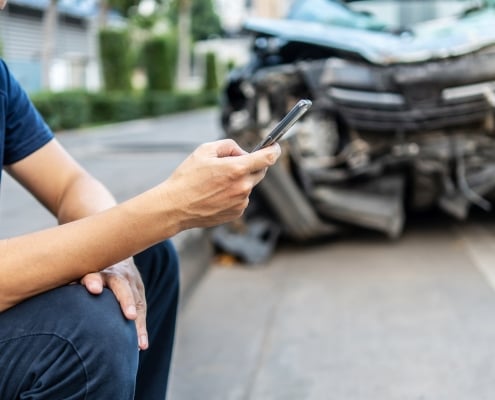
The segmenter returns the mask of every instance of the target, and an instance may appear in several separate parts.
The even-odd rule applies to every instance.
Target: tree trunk
[[[191,48],[190,44],[191,38],[191,0],[179,0],[178,31],[178,54],[177,77],[177,85],[179,89],[183,89],[187,88],[190,75]]]
[[[53,61],[56,43],[57,18],[58,14],[57,7],[57,0],[50,0],[49,4],[44,14],[43,21],[43,41],[41,53],[42,71],[42,87],[45,89],[49,89],[51,85],[50,78],[50,72]]]
[[[107,24],[107,20],[109,8],[109,4],[108,0],[100,0],[99,5],[98,21],[98,25],[100,29],[104,28]]]

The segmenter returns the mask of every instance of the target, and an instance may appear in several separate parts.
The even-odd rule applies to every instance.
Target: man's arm
[[[109,208],[116,204],[115,200],[108,190],[98,181],[83,169],[63,148],[55,138],[37,151],[20,161],[7,167],[6,170],[44,205],[58,220],[60,224],[73,221],[91,215]]]
[[[250,154],[243,152],[233,141],[225,140],[203,145],[190,155],[166,181],[123,203],[99,212],[98,207],[110,206],[111,196],[95,188],[99,186],[53,141],[19,162],[9,166],[8,171],[25,186],[63,222],[77,217],[81,206],[73,195],[79,199],[81,194],[88,196],[84,202],[88,208],[85,212],[98,212],[90,216],[49,229],[0,241],[0,311],[36,294],[80,279],[85,275],[105,269],[184,229],[210,226],[226,222],[240,216],[248,204],[248,197],[253,187],[263,178],[266,168],[276,161],[280,153],[278,145]],[[95,197],[90,196],[93,189],[98,193]]]
[[[57,218],[60,224],[77,220],[100,212],[116,205],[114,198],[108,190],[97,180],[83,169],[60,145],[55,139],[36,152],[7,168],[10,174],[45,205]],[[108,287],[115,295],[126,318],[135,320],[140,349],[145,350],[148,345],[146,323],[146,300],[143,281],[131,257],[100,272],[87,274],[81,278],[81,282],[90,293],[97,295],[101,293],[104,287]]]

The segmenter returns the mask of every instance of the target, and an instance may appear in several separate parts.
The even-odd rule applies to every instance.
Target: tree
[[[191,22],[191,0],[178,0],[178,29],[177,27],[178,35],[178,63],[177,70],[178,74],[177,79],[178,83],[178,87],[182,89],[186,87],[190,76],[190,58]]]
[[[200,40],[205,40],[213,36],[216,36],[222,34],[222,28],[219,16],[218,15],[215,10],[212,0],[193,0],[190,5],[191,23],[191,34],[193,42]],[[179,18],[181,10],[183,0],[170,0],[168,16],[173,25],[179,25]]]
[[[144,42],[142,50],[142,59],[148,82],[148,90],[153,91],[172,91],[175,79],[175,40],[172,42],[171,36],[161,36],[153,36],[149,38]]]
[[[141,0],[107,0],[111,8],[112,8],[121,13],[122,15],[127,16],[130,9],[138,5],[140,1]]]
[[[178,41],[178,64],[177,68],[178,76],[178,84],[179,88],[187,87],[187,83],[190,73],[191,42],[206,39],[211,36],[220,34],[222,31],[219,18],[214,9],[212,0],[170,0],[169,4],[168,17],[172,24],[177,27]]]
[[[130,9],[138,5],[140,0],[99,0],[99,16],[98,18],[99,22],[99,26],[102,27],[106,26],[107,17],[110,9],[113,9],[121,13],[122,15],[127,16]]]
[[[41,51],[42,75],[42,87],[46,89],[50,87],[50,72],[55,49],[56,34],[57,18],[58,20],[57,0],[50,0],[48,6],[45,11],[43,19],[43,43]]]
[[[219,36],[222,32],[222,28],[220,19],[213,6],[212,0],[194,0],[192,10],[192,29],[191,33],[194,41],[205,40],[213,36]]]
[[[108,90],[112,90],[125,91],[131,89],[131,77],[132,69],[130,55],[130,40],[127,30],[105,28],[101,30],[99,34],[100,56],[105,87]]]
[[[203,89],[208,92],[211,91],[218,91],[218,79],[217,62],[215,53],[211,52],[208,52],[205,57],[206,57],[206,61],[205,76],[204,85]]]

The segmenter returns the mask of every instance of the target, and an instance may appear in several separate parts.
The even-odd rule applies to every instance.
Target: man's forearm
[[[174,214],[172,207],[164,207],[155,189],[141,195],[110,209],[82,219],[56,227],[27,235],[0,241],[0,254],[2,254],[2,272],[0,276],[0,312],[31,296],[76,280],[89,273],[101,270],[141,251],[164,238],[173,236],[181,227]],[[26,252],[27,247],[32,250]]]
[[[86,217],[100,212],[116,205],[116,201],[112,195],[98,180],[87,174],[79,177],[71,183],[60,200],[59,208],[56,216],[60,224],[62,224]]]

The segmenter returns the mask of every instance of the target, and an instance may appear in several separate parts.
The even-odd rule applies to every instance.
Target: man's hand
[[[148,347],[148,337],[146,325],[146,303],[144,286],[139,272],[131,257],[98,273],[92,273],[85,276],[81,279],[81,283],[86,287],[89,292],[95,295],[102,293],[104,287],[108,287],[114,294],[120,304],[123,313],[127,319],[135,321],[138,339],[139,348],[145,351]]]
[[[181,229],[187,229],[193,227],[207,227],[230,221],[241,216],[248,204],[251,191],[264,177],[268,167],[274,164],[280,155],[280,146],[276,144],[252,153],[246,153],[233,140],[227,139],[201,145],[184,161],[164,183],[161,201],[165,209],[167,204],[174,205],[177,219],[182,222]]]

